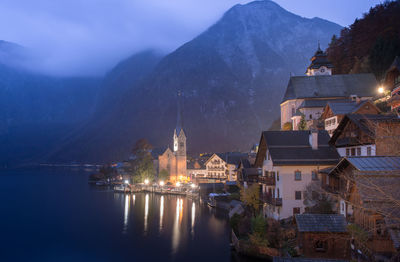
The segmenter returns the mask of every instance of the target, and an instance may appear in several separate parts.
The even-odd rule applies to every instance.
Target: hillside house
[[[374,103],[370,100],[360,101],[353,101],[347,100],[349,101],[332,101],[328,102],[323,111],[321,117],[321,121],[324,125],[324,129],[328,131],[329,135],[332,136],[334,131],[337,127],[346,114],[377,114],[381,113],[380,109],[376,107]]]
[[[349,114],[344,117],[335,130],[329,142],[332,145],[336,147],[340,156],[363,156],[386,155],[398,155],[400,152],[400,119],[394,115],[371,115]]]
[[[339,160],[339,156],[335,148],[328,144],[329,136],[325,130],[318,131],[266,131],[262,133],[254,167],[262,169],[262,174],[260,178],[262,193],[262,199],[264,203],[264,214],[269,217],[276,219],[284,219],[294,215],[305,212],[304,199],[304,192],[307,186],[313,181],[319,181],[318,171],[331,166],[336,165]]]
[[[384,79],[385,88],[386,88],[391,91],[390,92],[391,97],[389,101],[392,111],[397,112],[395,113],[400,114],[400,57],[397,56],[394,60],[392,64],[387,71],[385,75],[385,81]]]
[[[367,157],[347,157],[342,159],[326,176],[322,175],[322,180],[323,188],[332,193],[337,195],[339,213],[356,226],[358,232],[364,232],[355,237],[355,248],[360,250],[362,254],[375,260],[385,260],[395,254],[400,247],[400,207],[399,203],[400,199],[400,157],[380,156],[371,156]],[[362,239],[360,235],[364,236]]]

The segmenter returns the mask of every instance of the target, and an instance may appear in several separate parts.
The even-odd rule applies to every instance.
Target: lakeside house
[[[301,214],[295,216],[295,221],[297,229],[297,239],[300,255],[309,258],[319,258],[342,259],[351,259],[350,248],[350,237],[347,231],[347,224],[344,216],[337,214]]]
[[[298,130],[299,125],[302,115],[307,122],[307,128],[311,127],[316,128],[319,120],[327,103],[331,102],[347,100],[352,101],[359,101],[370,100],[377,94],[378,82],[373,74],[332,74],[333,65],[328,61],[325,51],[324,53],[319,47],[317,51],[311,59],[311,64],[307,70],[306,76],[291,76],[288,83],[285,93],[280,105],[281,109],[281,129],[287,123],[291,124],[293,130]]]
[[[304,198],[304,192],[309,184],[314,181],[319,181],[318,173],[320,169],[324,169],[334,165],[339,161],[339,155],[334,147],[328,144],[329,138],[328,132],[324,130],[314,131],[268,131],[262,132],[254,167],[262,169],[262,174],[259,179],[262,190],[261,198],[264,204],[264,215],[278,220],[287,218],[305,211]]]
[[[329,193],[336,196],[338,207],[337,212],[345,217],[349,223],[353,224],[354,247],[358,253],[375,260],[386,260],[395,254],[400,248],[400,206],[398,202],[400,198],[400,157],[386,156],[368,156],[366,157],[345,157],[332,169],[322,176],[322,187]]]

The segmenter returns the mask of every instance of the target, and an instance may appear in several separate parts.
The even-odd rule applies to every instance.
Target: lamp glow
[[[149,184],[149,180],[147,179],[145,179],[144,182],[146,185]]]
[[[191,184],[191,187],[194,188],[197,186],[195,184]]]
[[[378,92],[381,94],[383,94],[385,90],[384,89],[381,85],[378,89]]]
[[[178,187],[180,187],[181,183],[180,185],[180,182],[177,182],[176,185]]]
[[[161,181],[159,182],[160,186],[164,186],[165,182],[164,184],[164,181]]]
[[[125,184],[129,184],[129,180],[125,180],[125,182],[124,180]]]

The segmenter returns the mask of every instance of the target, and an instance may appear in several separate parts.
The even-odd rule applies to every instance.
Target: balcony
[[[259,182],[266,185],[271,186],[275,186],[275,178],[273,177],[262,176],[258,178]]]
[[[261,193],[260,196],[260,200],[265,203],[276,206],[282,206],[282,198],[275,198],[270,195],[271,194]]]

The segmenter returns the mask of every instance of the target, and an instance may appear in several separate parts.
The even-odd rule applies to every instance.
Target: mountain
[[[107,108],[107,112],[89,121],[85,127],[65,141],[64,145],[52,155],[51,161],[104,161],[119,160],[127,156],[136,140],[145,136],[155,146],[167,145],[171,139],[176,121],[176,93],[181,90],[183,99],[183,125],[188,138],[188,152],[203,152],[237,150],[248,150],[252,143],[258,142],[260,132],[267,129],[272,122],[279,116],[279,104],[290,74],[304,74],[310,58],[317,48],[318,41],[326,47],[333,34],[337,34],[341,29],[340,25],[318,18],[308,19],[288,12],[272,1],[257,1],[244,5],[237,5],[226,12],[220,20],[206,31],[162,59],[148,75],[137,84],[126,90],[120,101]]]
[[[22,66],[26,59],[31,59],[27,50],[16,44],[0,41],[0,145],[0,167],[9,166],[13,163],[29,162],[43,155],[49,150],[58,144],[60,140],[75,128],[83,123],[92,113],[98,87],[99,79],[91,78],[65,78],[42,75],[27,70]]]

